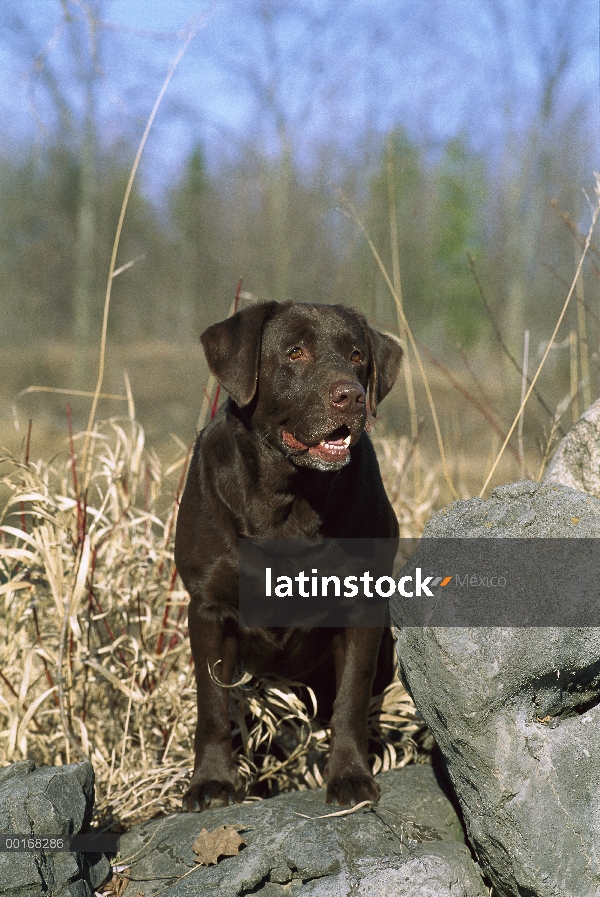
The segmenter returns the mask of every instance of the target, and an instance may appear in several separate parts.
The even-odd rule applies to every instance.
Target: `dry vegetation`
[[[178,809],[190,772],[195,714],[195,685],[186,628],[186,598],[173,563],[174,524],[189,453],[181,443],[177,459],[166,465],[148,448],[129,393],[129,416],[97,423],[91,415],[89,430],[73,436],[69,409],[69,447],[50,462],[30,460],[30,432],[26,437],[22,462],[7,453],[0,461],[0,495],[8,496],[0,520],[0,598],[4,603],[4,630],[0,635],[0,742],[5,763],[29,756],[40,764],[64,764],[88,757],[95,766],[97,781],[96,822],[121,827]],[[242,672],[231,692],[231,717],[236,758],[241,780],[251,798],[321,785],[331,732],[314,718],[313,696],[300,683],[253,680]],[[456,428],[456,451],[451,452],[444,415],[438,415],[427,373],[402,308],[400,296],[373,249],[397,306],[400,329],[421,377],[440,460],[430,465],[422,445],[418,410],[422,397],[414,389],[408,352],[404,366],[412,438],[385,437],[378,425],[372,429],[387,489],[396,510],[404,539],[419,537],[430,514],[450,491],[454,497],[468,496],[467,478],[452,460],[469,447],[460,421]],[[371,755],[374,772],[426,760],[432,741],[403,686],[397,681],[372,702],[370,715]],[[477,474],[484,491],[501,457],[493,443],[508,445],[522,474],[528,472],[522,443],[509,443],[520,415],[500,424],[491,403],[460,386],[458,391],[486,422],[489,454],[478,453]],[[522,378],[523,409],[541,371],[577,283],[583,256],[543,359],[529,384]],[[539,442],[537,469],[541,472],[560,418],[558,413]],[[561,410],[575,403],[580,390],[576,358],[588,350],[581,340],[574,353],[575,373]],[[588,249],[600,205],[600,191],[584,252]]]
[[[188,454],[181,444],[178,457],[165,466],[156,452],[146,449],[144,432],[129,401],[129,416],[98,423],[97,404],[107,380],[104,370],[112,279],[130,264],[115,268],[121,229],[137,166],[155,114],[184,46],[170,69],[144,131],[125,192],[111,258],[104,307],[98,380],[85,433],[69,436],[68,448],[49,461],[32,462],[28,433],[21,461],[9,453],[0,459],[0,498],[7,503],[0,511],[0,596],[4,626],[0,634],[0,744],[6,764],[25,757],[50,765],[89,759],[97,772],[96,823],[121,828],[178,809],[190,775],[195,714],[195,687],[186,624],[187,597],[178,580],[173,560],[174,525]],[[528,473],[523,444],[509,441],[520,416],[497,414],[488,394],[477,395],[477,385],[458,389],[451,373],[432,357],[425,372],[424,353],[413,335],[403,307],[392,155],[383,168],[382,195],[389,206],[389,254],[382,258],[350,200],[342,193],[339,198],[354,228],[362,230],[370,251],[369,263],[377,272],[406,348],[404,397],[410,413],[409,439],[385,438],[378,425],[373,431],[385,481],[405,538],[418,537],[432,510],[452,497],[466,497],[474,491],[467,470],[473,441],[462,416],[447,433],[453,414],[438,414],[431,387],[432,364],[485,422],[485,435],[475,463],[477,487],[494,473],[506,446],[514,454],[519,472]],[[331,732],[315,719],[312,696],[300,683],[248,680],[241,670],[238,684],[231,688],[231,718],[236,758],[241,779],[250,797],[321,785]],[[397,681],[372,702],[370,714],[371,755],[374,772],[427,759],[431,738],[402,685]],[[584,296],[580,284],[578,337],[571,340],[571,384],[566,406],[576,400],[587,366]],[[522,375],[523,408],[548,356],[578,280],[576,275],[544,356],[530,386]],[[460,303],[465,288],[461,279],[458,292],[440,303],[464,324],[470,313]],[[434,454],[423,450],[419,409],[425,409],[439,461],[430,462]],[[588,237],[576,234],[577,245],[586,254],[600,206],[596,205]],[[550,433],[540,438],[542,466],[553,435],[552,421],[545,421]],[[79,253],[84,261],[94,253]]]
[[[164,469],[155,453],[145,448],[143,429],[132,417],[97,424],[92,433],[86,468],[80,467],[84,434],[71,438],[68,450],[49,463],[4,457],[0,472],[9,496],[2,518],[0,549],[0,593],[5,624],[0,643],[0,737],[5,763],[31,756],[38,764],[63,764],[89,757],[97,771],[97,821],[122,827],[178,808],[191,771],[195,707],[195,688],[186,624],[187,597],[175,573],[172,550],[177,499],[187,461],[184,448],[176,461]],[[250,681],[231,689],[231,715],[239,773],[250,795],[260,796],[321,785],[330,732],[314,719],[310,694],[295,682]],[[371,704],[372,761],[375,772],[427,757],[427,733],[403,687],[397,682]],[[382,444],[383,470],[394,493],[404,535],[418,535],[430,510],[435,491],[431,476],[423,485],[422,501],[415,506],[402,497],[407,445],[389,442]]]

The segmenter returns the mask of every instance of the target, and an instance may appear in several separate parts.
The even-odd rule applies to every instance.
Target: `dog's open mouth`
[[[317,445],[307,446],[295,438],[290,432],[283,430],[282,435],[283,442],[291,449],[299,451],[307,451],[309,456],[329,462],[338,462],[348,457],[351,440],[351,434],[348,426],[342,425],[322,439]]]

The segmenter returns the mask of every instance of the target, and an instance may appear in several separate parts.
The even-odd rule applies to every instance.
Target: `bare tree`
[[[4,37],[21,56],[28,61],[28,84],[31,106],[40,134],[52,133],[76,162],[76,230],[72,257],[74,267],[72,279],[73,337],[77,348],[76,379],[84,374],[86,351],[92,338],[95,277],[95,261],[97,253],[97,228],[96,215],[98,142],[96,97],[102,77],[100,62],[101,48],[101,0],[57,0],[55,21],[52,36],[45,47],[39,47],[40,37],[32,28],[20,6],[14,2],[8,9]]]

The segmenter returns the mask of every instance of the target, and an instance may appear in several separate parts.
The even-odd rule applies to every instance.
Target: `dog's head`
[[[367,421],[367,396],[372,414],[391,389],[399,372],[403,350],[397,340],[370,327],[360,312],[337,305],[314,305],[290,302],[271,302],[255,304],[208,328],[202,335],[202,342],[210,370],[238,407],[247,410],[253,427],[260,436],[276,446],[297,465],[323,470],[338,470],[350,460],[350,446],[358,441]]]

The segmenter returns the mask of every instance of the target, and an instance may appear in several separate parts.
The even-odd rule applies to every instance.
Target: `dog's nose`
[[[353,381],[340,381],[330,386],[330,402],[337,410],[346,411],[352,410],[356,406],[364,406],[366,397],[365,392],[360,383]]]

